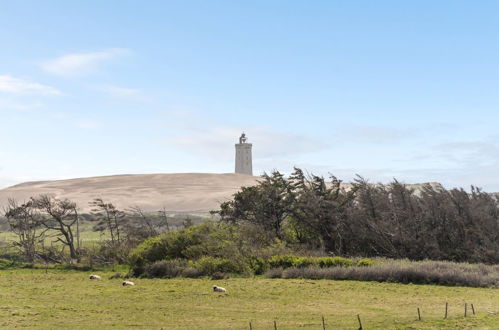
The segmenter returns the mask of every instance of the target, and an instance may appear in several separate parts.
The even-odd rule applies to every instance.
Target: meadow
[[[137,285],[132,287],[123,287],[119,278],[109,279],[115,273],[110,270],[89,272],[75,270],[15,268],[0,270],[0,328],[28,327],[45,328],[112,328],[165,329],[249,329],[250,320],[254,329],[273,329],[275,320],[278,329],[322,329],[322,316],[324,316],[327,329],[358,329],[358,313],[365,329],[405,329],[468,328],[499,329],[499,289],[454,287],[350,281],[249,278],[231,278],[222,280],[177,278],[173,279],[132,279]],[[227,288],[227,294],[211,292],[213,284]],[[102,275],[102,281],[91,281],[87,278],[92,272]],[[448,319],[444,320],[445,302],[449,303]],[[464,302],[468,303],[468,317],[464,317]],[[418,321],[417,310],[419,306],[423,320]],[[471,304],[475,305],[476,315],[472,315]]]

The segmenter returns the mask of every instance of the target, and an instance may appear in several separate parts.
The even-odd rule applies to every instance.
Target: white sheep
[[[216,292],[226,292],[226,289],[225,288],[214,285],[213,287],[213,291]]]
[[[95,275],[93,274],[89,276],[89,279],[92,280],[101,280],[101,277],[99,275]]]
[[[134,286],[135,284],[134,282],[130,281],[123,281],[122,284],[124,286]]]

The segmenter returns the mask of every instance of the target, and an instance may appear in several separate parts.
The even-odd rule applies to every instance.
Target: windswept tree
[[[132,221],[132,228],[138,235],[138,233],[145,238],[155,236],[159,234],[160,232],[158,217],[154,218],[154,217],[151,213],[147,213],[139,206],[136,205],[131,207],[127,210],[130,217]]]
[[[102,231],[107,230],[110,236],[111,244],[120,243],[121,239],[122,229],[126,221],[126,213],[118,209],[111,203],[107,203],[101,198],[97,198],[88,204],[92,207],[91,211],[93,216],[97,222],[95,226],[94,225],[94,230],[98,231]]]
[[[37,245],[41,243],[44,239],[47,229],[42,227],[42,218],[38,211],[33,206],[32,200],[23,204],[19,204],[13,199],[9,199],[6,207],[5,208],[5,216],[9,224],[11,231],[17,235],[18,240],[14,244],[22,252],[27,262],[34,262],[37,254]]]
[[[326,182],[323,177],[314,175],[306,176],[301,169],[295,168],[294,173],[290,176],[289,181],[292,188],[292,192],[290,196],[292,204],[291,210],[292,218],[296,225],[301,229],[313,234],[313,238],[309,237],[309,243],[321,248],[327,251],[339,254],[345,253],[352,242],[349,234],[348,211],[354,201],[356,188],[346,191],[341,185],[341,181],[331,175],[331,182]]]
[[[264,174],[258,185],[249,187],[244,187],[238,192],[234,196],[233,200],[221,204],[219,213],[222,221],[231,223],[246,222],[260,226],[280,239],[283,237],[282,226],[286,218],[290,215],[292,200],[289,196],[291,191],[289,183],[280,172],[274,171],[270,175]]]
[[[40,213],[42,217],[41,223],[44,227],[53,231],[56,233],[57,240],[69,248],[70,256],[72,260],[79,260],[79,252],[76,247],[77,242],[74,231],[74,226],[77,225],[78,217],[77,207],[75,203],[67,199],[62,200],[46,195],[41,195],[37,198],[32,197],[30,203]]]

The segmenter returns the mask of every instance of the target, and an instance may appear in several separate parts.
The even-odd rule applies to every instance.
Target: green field
[[[33,269],[8,269],[0,271],[0,328],[28,327],[45,328],[97,328],[186,329],[248,329],[250,319],[254,329],[273,329],[275,319],[278,329],[322,329],[321,316],[325,317],[328,329],[353,329],[358,327],[356,315],[360,314],[365,329],[395,329],[464,328],[468,327],[488,329],[499,329],[499,314],[488,314],[492,311],[499,311],[499,289],[494,289],[393,284],[369,282],[248,278],[234,278],[216,281],[207,279],[132,279],[137,285],[133,287],[123,287],[120,279],[109,279],[113,272],[93,272],[102,275],[103,281],[88,281],[89,272]],[[463,316],[465,302],[474,304],[478,315]],[[213,293],[210,287],[215,284],[228,288],[228,294]],[[449,320],[443,320],[445,301],[449,302]],[[417,321],[417,306],[422,310],[422,321]]]

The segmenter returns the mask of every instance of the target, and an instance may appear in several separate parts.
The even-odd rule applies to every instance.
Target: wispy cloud
[[[228,126],[217,126],[209,128],[192,128],[179,135],[174,136],[165,141],[168,145],[188,151],[205,157],[214,158],[233,159],[233,149],[231,147],[237,140],[242,131],[240,128]],[[244,129],[249,138],[248,142],[253,143],[258,149],[255,155],[259,158],[279,157],[286,156],[295,155],[327,149],[328,145],[318,140],[296,134],[285,132],[281,132],[261,126],[255,126]]]
[[[60,95],[63,93],[61,91],[54,87],[18,78],[13,77],[8,75],[0,75],[0,92],[12,94],[21,94],[52,95]]]
[[[49,73],[62,76],[82,76],[91,74],[97,72],[101,64],[122,55],[128,54],[130,51],[126,49],[117,48],[94,52],[78,53],[68,54],[43,62],[40,66],[43,70]]]

